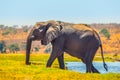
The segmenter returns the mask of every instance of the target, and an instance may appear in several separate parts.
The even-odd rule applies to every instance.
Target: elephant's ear
[[[42,44],[45,45],[46,45],[52,41],[53,40],[57,38],[60,34],[62,27],[63,26],[58,25],[60,26],[55,25],[57,26],[51,26],[53,25],[49,26],[46,32],[43,40],[42,39]]]

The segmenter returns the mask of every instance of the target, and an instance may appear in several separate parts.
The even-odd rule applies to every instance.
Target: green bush
[[[6,45],[4,41],[0,41],[0,52],[3,53],[5,52]]]
[[[11,32],[8,31],[6,31],[2,33],[3,37],[5,35],[7,35]]]
[[[2,34],[4,36],[5,35],[12,34],[16,34],[17,32],[17,30],[16,29],[12,27],[7,27],[9,28],[6,28]]]
[[[22,30],[25,32],[28,32],[29,28],[26,24],[25,26],[22,26]]]
[[[99,32],[102,34],[108,39],[110,39],[110,34],[108,30],[104,28]]]
[[[12,44],[8,46],[10,51],[10,52],[14,53],[18,51],[19,51],[19,47],[17,43],[13,43],[15,44]]]

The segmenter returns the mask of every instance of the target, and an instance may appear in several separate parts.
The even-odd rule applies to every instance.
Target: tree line
[[[32,25],[30,26],[26,25],[20,26],[16,25],[10,26],[0,25],[0,52],[3,53],[8,51],[9,49],[9,52],[14,53],[18,52],[19,51],[25,51],[26,43],[25,41],[27,36],[28,35],[30,30],[31,30],[33,26]],[[96,29],[99,34],[100,32],[100,37],[101,35],[103,36],[108,40],[109,40],[112,38],[110,37],[114,35],[112,34],[116,34],[120,32],[120,24],[113,23],[115,24],[89,24],[92,28]],[[74,25],[74,23],[60,22],[62,25],[63,26],[66,28],[69,28]],[[35,47],[31,50],[34,51],[38,51],[41,49],[37,46],[33,46]],[[50,52],[51,50],[50,46],[49,48],[48,46],[45,50],[46,53]],[[19,38],[17,39],[15,39],[17,35],[17,38],[19,35]],[[4,38],[8,37],[7,38],[7,39]],[[27,33],[25,34],[22,33]],[[1,38],[2,35],[2,40]],[[22,37],[25,36],[24,38]],[[14,43],[12,42],[15,41]],[[16,40],[13,40],[14,39]],[[8,40],[10,41],[7,41]],[[8,42],[10,43],[7,43]]]
[[[20,50],[20,49],[17,43],[11,44],[7,46],[6,45],[5,41],[0,41],[0,53],[18,53],[16,52]],[[8,50],[9,50],[9,51],[8,52]]]

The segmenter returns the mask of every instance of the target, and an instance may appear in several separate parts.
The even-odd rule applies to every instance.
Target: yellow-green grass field
[[[51,68],[46,68],[46,63],[49,57],[49,54],[31,54],[30,62],[31,60],[32,64],[30,65],[25,65],[25,54],[0,54],[0,80],[119,80],[120,78],[120,74],[115,73],[99,74],[92,74],[88,73],[90,74],[83,73],[67,70],[63,70],[59,69],[59,66],[57,61],[56,59]],[[65,62],[72,61],[80,61],[79,59],[72,57],[66,54],[65,55]],[[114,61],[113,57],[110,57],[113,55],[105,55],[105,60],[108,61]],[[99,56],[96,56],[94,60],[97,61],[101,61],[102,59],[101,60],[101,55],[97,55]]]

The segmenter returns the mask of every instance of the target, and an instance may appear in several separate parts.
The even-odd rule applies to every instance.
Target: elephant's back
[[[88,31],[93,31],[93,30],[89,25],[85,24],[76,24],[72,26],[73,29],[83,31],[90,30]]]
[[[69,50],[69,54],[71,52],[76,53],[80,53],[81,51],[81,53],[85,52],[87,47],[88,47],[88,45],[91,41],[92,40],[96,42],[93,42],[93,45],[97,43],[98,45],[98,41],[95,37],[93,32],[91,31],[76,31],[74,32],[73,32],[70,34],[66,36],[65,47],[66,51],[68,52]]]

